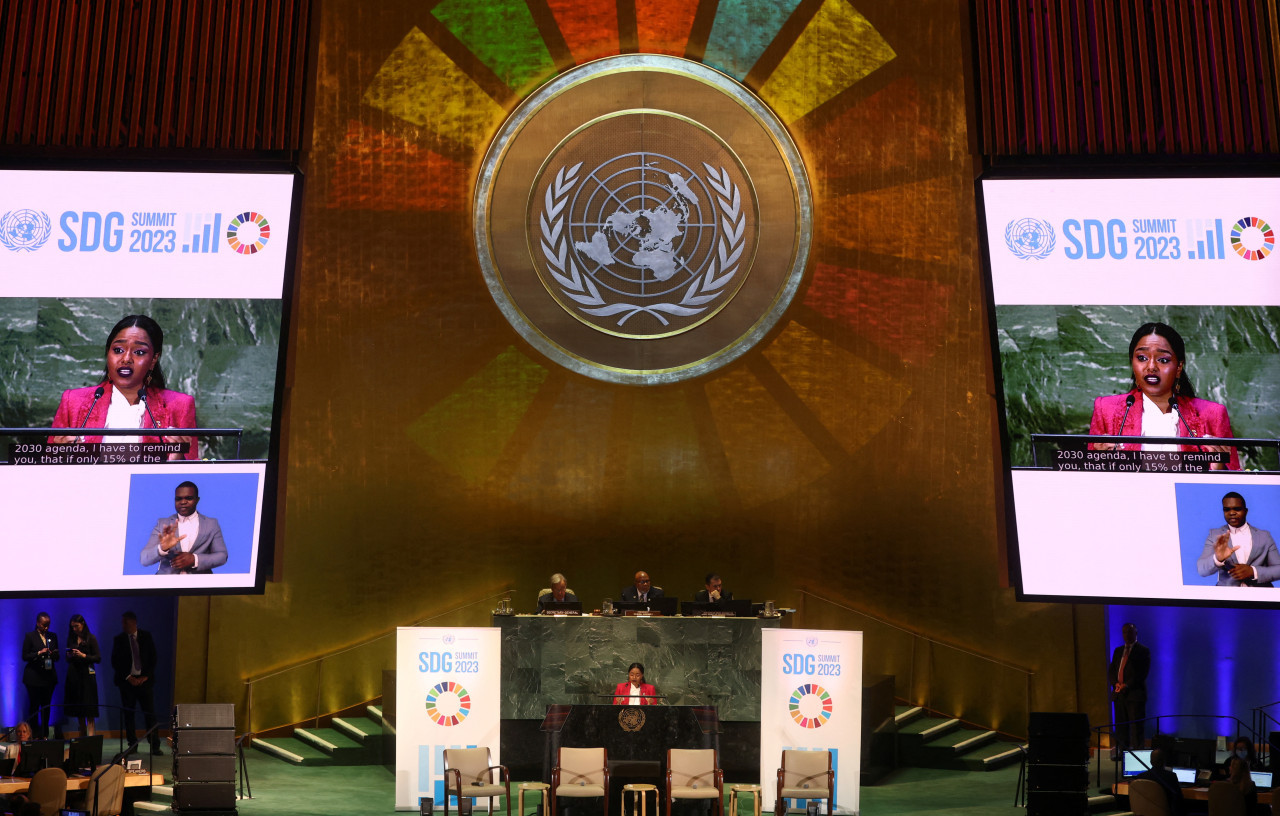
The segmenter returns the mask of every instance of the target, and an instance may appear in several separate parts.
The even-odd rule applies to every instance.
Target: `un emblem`
[[[1054,229],[1048,221],[1031,218],[1023,218],[1010,221],[1005,230],[1005,240],[1008,247],[1017,257],[1024,259],[1044,259],[1051,253],[1057,243]]]
[[[810,244],[811,200],[804,167],[783,126],[760,101],[735,81],[700,64],[660,55],[627,55],[598,61],[567,72],[526,100],[504,124],[486,156],[477,185],[475,235],[480,265],[495,303],[522,338],[554,362],[596,379],[641,384],[672,382],[706,373],[730,362],[765,336],[785,311],[802,280]]]
[[[13,251],[33,251],[43,246],[51,234],[51,221],[45,212],[28,209],[8,211],[0,219],[0,242]]]

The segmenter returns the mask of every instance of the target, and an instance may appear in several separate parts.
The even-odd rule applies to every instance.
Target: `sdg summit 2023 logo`
[[[1025,217],[1009,221],[1004,231],[1004,239],[1010,253],[1023,260],[1044,260],[1053,253],[1061,238],[1063,257],[1068,260],[1201,261],[1225,260],[1234,256],[1249,262],[1265,260],[1275,248],[1275,231],[1265,219],[1255,216],[1246,216],[1234,221],[1211,217],[1179,217],[1150,218],[1066,218],[1056,227],[1047,220]]]

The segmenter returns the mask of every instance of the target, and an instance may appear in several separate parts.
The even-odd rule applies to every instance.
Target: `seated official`
[[[621,591],[621,601],[626,602],[646,602],[661,599],[665,597],[663,589],[652,585],[649,574],[643,571],[639,571],[635,574],[633,585],[625,588]]]
[[[655,686],[644,682],[644,666],[637,662],[630,665],[628,673],[628,680],[617,685],[613,705],[653,705],[657,703]]]
[[[1254,745],[1251,740],[1242,736],[1236,739],[1232,746],[1231,752],[1218,768],[1214,770],[1213,779],[1220,780],[1230,779],[1232,765],[1237,759],[1245,763],[1246,777],[1249,771],[1262,770],[1262,764],[1257,756]]]
[[[541,591],[537,600],[537,612],[541,613],[545,611],[546,604],[553,602],[561,603],[568,602],[575,602],[579,601],[574,593],[568,589],[566,577],[560,573],[555,573],[550,578],[550,588]]]
[[[1164,750],[1157,748],[1152,751],[1150,762],[1151,768],[1133,779],[1147,779],[1157,782],[1165,791],[1168,804],[1169,813],[1179,816],[1185,815],[1185,802],[1177,776],[1166,766]]]
[[[19,723],[12,729],[11,742],[4,743],[0,757],[7,759],[12,759],[20,761],[21,755],[22,743],[32,741],[32,730],[29,724],[24,721]]]
[[[733,600],[733,593],[724,590],[721,576],[716,573],[709,573],[705,578],[704,589],[695,594],[694,601],[700,603],[716,603]]]

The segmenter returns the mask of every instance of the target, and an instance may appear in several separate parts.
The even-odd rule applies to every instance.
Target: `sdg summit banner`
[[[858,814],[860,806],[860,760],[862,673],[862,635],[859,631],[764,629],[762,634],[762,669],[760,774],[765,808],[771,808],[776,799],[777,777],[783,750],[830,750],[835,781],[835,811],[840,814]]]
[[[496,628],[473,628],[401,627],[397,631],[396,809],[418,811],[420,798],[433,798],[437,808],[442,808],[444,794],[443,753],[446,748],[489,747],[493,765],[499,764],[500,710],[500,630]]]

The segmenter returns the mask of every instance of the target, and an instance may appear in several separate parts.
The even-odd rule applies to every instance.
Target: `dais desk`
[[[1185,787],[1181,789],[1183,798],[1187,800],[1198,801],[1208,801],[1208,787]],[[1113,784],[1113,793],[1117,795],[1129,796],[1129,784],[1126,780]],[[1258,790],[1257,799],[1259,805],[1271,805],[1273,792]]]
[[[163,774],[139,774],[125,773],[125,788],[164,784]],[[31,778],[17,777],[0,777],[0,794],[10,794],[26,792],[31,782]],[[67,791],[88,789],[90,782],[89,777],[81,776],[70,776],[67,780]]]
[[[589,705],[609,702],[606,696],[625,680],[630,663],[640,662],[646,667],[646,682],[652,683],[670,706],[716,706],[721,721],[759,722],[761,688],[761,629],[789,627],[791,618],[680,617],[494,615],[492,625],[501,629],[503,702],[500,715],[504,719],[542,720],[550,704]]]

